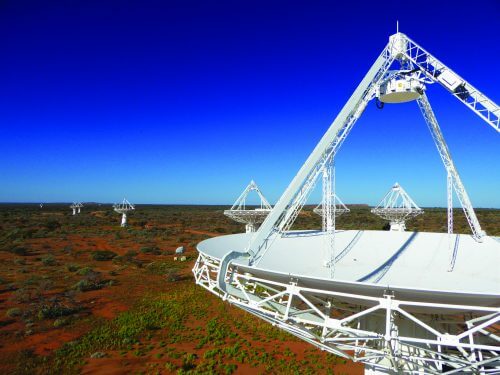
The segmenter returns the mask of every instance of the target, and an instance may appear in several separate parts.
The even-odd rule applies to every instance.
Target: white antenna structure
[[[237,222],[246,224],[246,233],[255,232],[256,225],[262,223],[272,209],[272,207],[264,196],[255,182],[252,179],[249,184],[238,198],[230,209],[224,211],[224,215],[232,219]],[[253,209],[247,209],[246,204],[247,195],[253,191],[256,192],[260,199],[260,207]]]
[[[372,213],[390,222],[390,231],[405,231],[406,227],[405,222],[425,212],[419,207],[417,205],[400,185],[396,182],[376,207],[371,210]]]
[[[399,24],[397,30],[316,146],[257,230],[250,236],[244,233],[207,239],[198,245],[199,256],[193,270],[196,283],[222,299],[320,348],[364,365],[366,374],[500,374],[500,338],[498,332],[500,321],[500,238],[487,235],[481,227],[425,92],[430,85],[442,86],[449,94],[476,114],[498,133],[500,129],[500,109],[497,104],[399,30]],[[334,231],[336,203],[332,205],[332,193],[324,195],[328,232],[289,230],[321,175],[324,180],[324,191],[334,192],[333,159],[372,99],[380,110],[388,103],[417,102],[446,170],[448,203],[448,233],[363,230]],[[422,212],[398,184],[375,210],[402,228],[405,220]],[[472,234],[453,234],[453,191],[461,205]],[[326,243],[330,251],[328,270],[321,256]],[[230,212],[244,211],[245,205],[238,201]],[[462,45],[462,56],[473,61],[477,56],[468,56]],[[492,65],[488,59],[478,69]],[[487,74],[493,75],[498,71],[490,69]]]
[[[72,210],[72,215],[75,215],[77,213],[79,214],[81,211],[82,206],[83,208],[83,204],[80,202],[73,202],[70,206],[70,207]]]
[[[135,210],[135,206],[131,204],[128,200],[124,198],[122,202],[114,204],[113,207],[115,212],[122,214],[121,223],[121,227],[126,227],[127,225],[127,213],[132,210]]]
[[[339,217],[345,213],[349,213],[351,211],[350,210],[337,195],[335,195],[331,197],[332,202],[331,206],[332,208],[332,212],[334,209],[335,213],[335,217]],[[316,206],[312,211],[318,215],[323,217],[326,210],[322,207],[324,207],[324,203],[322,202]],[[325,231],[326,227],[324,224],[322,227],[323,231]]]

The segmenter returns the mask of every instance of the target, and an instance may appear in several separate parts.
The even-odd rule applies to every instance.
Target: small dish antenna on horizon
[[[83,208],[83,204],[80,202],[73,202],[70,206],[70,207],[72,210],[72,215],[75,215],[77,213],[79,214],[81,211],[82,206]]]
[[[272,208],[268,201],[264,196],[255,182],[252,179],[249,184],[238,198],[230,209],[224,211],[224,215],[238,222],[246,224],[246,233],[255,232],[256,228],[256,224],[262,223],[268,215]],[[260,199],[260,207],[253,209],[247,209],[246,204],[246,200],[248,195],[251,191],[255,191],[258,195]]]
[[[128,211],[135,210],[135,206],[131,204],[128,200],[124,198],[122,202],[114,204],[113,207],[115,212],[122,214],[121,225],[121,227],[126,227],[127,225],[127,215]]]
[[[332,208],[332,212],[335,212],[335,216],[338,217],[345,213],[351,212],[350,211],[350,210],[335,193],[332,196],[332,206],[336,206],[334,207],[334,211]],[[323,202],[320,202],[312,211],[318,215],[323,216]]]
[[[415,203],[401,186],[396,182],[384,197],[377,207],[371,210],[372,213],[390,222],[390,231],[405,231],[406,227],[405,222],[425,212]]]

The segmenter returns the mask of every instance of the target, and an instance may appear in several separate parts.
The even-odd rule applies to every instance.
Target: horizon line
[[[134,203],[134,205],[155,206],[232,206],[233,203],[168,203]],[[73,201],[49,202],[9,202],[1,201],[0,205],[38,205],[42,204],[45,205],[65,205],[74,203]],[[113,202],[81,201],[79,202],[83,204],[96,205],[112,205],[117,202]],[[366,203],[345,203],[346,206],[357,206],[376,207]],[[474,207],[474,209],[479,209],[500,210],[500,207],[487,207],[481,206],[479,207]],[[447,209],[447,206],[421,206],[421,208],[428,209],[434,208]],[[246,206],[253,207],[258,207],[260,204],[249,204]],[[305,207],[310,206],[314,206],[319,203],[304,204]],[[462,209],[462,206],[454,206],[453,209]]]

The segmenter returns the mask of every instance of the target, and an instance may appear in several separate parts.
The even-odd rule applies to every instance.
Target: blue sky
[[[19,0],[0,3],[0,31],[2,38],[0,93],[0,202],[118,201],[125,197],[136,203],[231,204],[252,177],[274,204],[387,42],[398,18],[401,30],[496,102],[500,101],[499,45],[500,5],[498,1],[477,1],[460,6],[458,2],[434,2],[431,6],[397,1],[339,4],[329,1],[68,1],[30,2]],[[420,206],[444,206],[446,202],[445,173],[439,157],[416,103],[387,106],[380,111],[371,103],[337,156],[337,190],[344,202],[376,204],[395,181],[399,181]],[[496,155],[500,145],[498,133],[439,86],[430,86],[427,93],[474,206],[500,208],[500,183]],[[319,201],[319,191],[311,199]]]

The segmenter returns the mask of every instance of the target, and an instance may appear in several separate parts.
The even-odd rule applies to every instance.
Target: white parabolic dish
[[[337,257],[341,257],[336,264],[336,279],[329,279],[329,269],[324,264],[324,232],[293,232],[288,236],[275,238],[271,251],[266,252],[256,268],[233,261],[237,267],[258,277],[280,282],[289,282],[291,278],[297,278],[302,286],[325,290],[376,296],[381,296],[384,291],[395,291],[398,298],[418,301],[493,306],[500,306],[500,238],[486,236],[482,243],[476,241],[469,235],[457,235],[457,257],[453,272],[448,272],[450,257],[448,233],[345,230],[336,232]],[[198,244],[198,251],[213,258],[220,260],[229,250],[244,251],[253,233],[243,233],[212,238]]]
[[[366,373],[456,374],[461,373],[500,373],[500,339],[498,332],[500,317],[500,238],[487,236],[482,229],[459,174],[456,169],[438,122],[426,94],[427,86],[438,83],[500,133],[500,107],[404,34],[398,32],[389,38],[389,42],[290,183],[256,232],[217,237],[203,241],[198,245],[199,257],[193,269],[196,283],[218,296],[322,349],[365,364]],[[390,92],[392,96],[385,102],[400,102],[415,98],[447,171],[447,233],[387,231],[336,230],[335,213],[329,213],[322,231],[289,232],[320,175],[324,176],[324,187],[336,185],[326,171],[333,165],[337,152],[370,101],[376,98],[377,108],[383,108],[384,96]],[[473,235],[453,234],[453,192],[458,198]],[[393,93],[390,82],[397,83]]]

